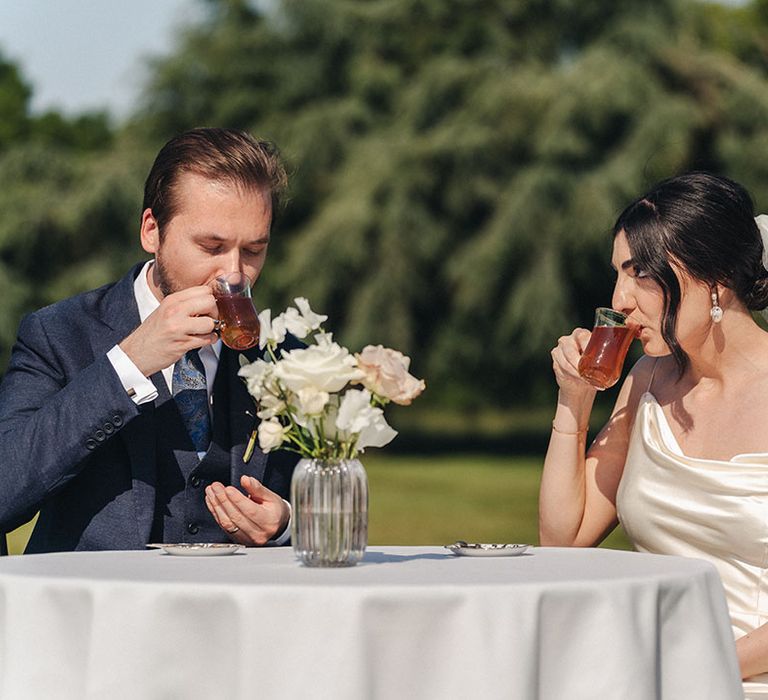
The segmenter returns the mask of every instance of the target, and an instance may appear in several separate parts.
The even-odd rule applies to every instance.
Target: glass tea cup
[[[577,368],[580,376],[598,389],[606,389],[614,385],[618,380],[630,345],[636,334],[635,328],[627,326],[627,315],[609,308],[601,307],[596,309],[594,329]]]
[[[259,340],[260,324],[251,297],[251,280],[246,274],[235,272],[215,278],[211,284],[218,310],[220,320],[219,331],[222,341],[229,347],[235,350],[244,350],[255,346]]]

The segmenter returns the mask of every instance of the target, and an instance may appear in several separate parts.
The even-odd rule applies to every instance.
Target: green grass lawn
[[[538,543],[537,526],[537,500],[542,458],[509,457],[488,455],[459,454],[432,456],[389,455],[372,450],[361,457],[369,476],[369,544],[415,545],[422,544],[442,545],[456,541]],[[9,535],[10,553],[21,553],[32,527],[26,526]],[[630,548],[625,536],[618,528],[602,546],[624,549]]]
[[[456,541],[538,543],[537,522],[537,505],[539,482],[543,458],[508,457],[484,455],[456,454],[448,456],[400,456],[370,451],[361,457],[369,476],[369,543],[376,544],[444,544]],[[617,528],[602,546],[623,549],[631,548],[623,532]]]

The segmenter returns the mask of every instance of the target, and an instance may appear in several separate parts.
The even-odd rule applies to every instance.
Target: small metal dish
[[[530,545],[526,544],[490,543],[469,543],[462,541],[457,541],[455,544],[445,545],[445,548],[451,551],[454,555],[461,556],[487,557],[516,556],[520,555],[527,551]]]
[[[233,554],[241,549],[241,545],[232,543],[163,543],[157,544],[154,543],[145,545],[149,548],[162,549],[169,555],[186,556],[217,556]]]

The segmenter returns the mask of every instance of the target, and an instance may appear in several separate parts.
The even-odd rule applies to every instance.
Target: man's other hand
[[[247,546],[263,545],[281,535],[288,525],[290,513],[288,505],[282,498],[264,486],[253,477],[242,476],[240,482],[247,495],[232,486],[225,486],[217,481],[206,488],[206,504],[218,524],[234,541]]]

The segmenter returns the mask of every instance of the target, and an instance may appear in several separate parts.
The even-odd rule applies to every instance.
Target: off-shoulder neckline
[[[642,395],[641,400],[647,397],[650,398],[660,414],[660,419],[663,423],[664,429],[660,430],[660,436],[665,445],[668,450],[678,456],[688,460],[693,460],[703,462],[736,463],[743,463],[742,460],[751,458],[768,456],[768,452],[746,453],[740,453],[733,456],[729,460],[721,459],[716,459],[688,456],[682,449],[673,431],[665,413],[661,405],[651,391],[648,390]]]

